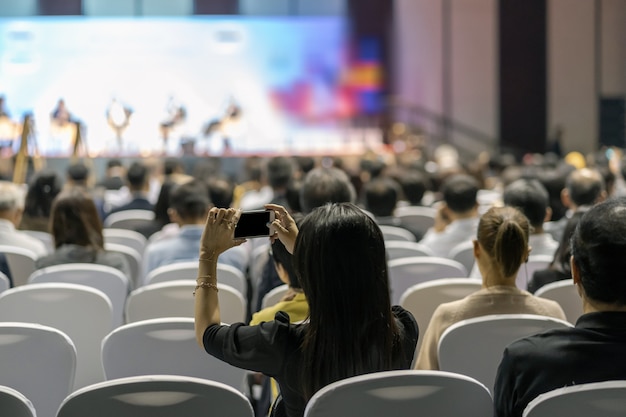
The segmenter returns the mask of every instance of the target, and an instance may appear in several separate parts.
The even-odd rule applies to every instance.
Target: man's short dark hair
[[[381,177],[373,179],[365,185],[364,190],[365,204],[365,208],[377,217],[389,217],[393,215],[399,196],[399,186],[395,181],[389,178],[383,178]]]
[[[67,170],[67,174],[70,179],[76,182],[84,182],[87,180],[89,173],[89,168],[85,164],[81,162],[77,162],[70,165]]]
[[[118,167],[122,167],[123,165],[121,160],[116,158],[115,158],[107,160],[107,165],[106,165],[108,169]]]
[[[169,206],[174,209],[183,220],[191,220],[201,218],[206,212],[210,204],[207,187],[201,180],[193,180],[182,184],[174,186],[170,193],[169,199],[170,203]]]
[[[503,195],[503,201],[505,205],[518,208],[528,219],[532,227],[542,227],[549,204],[549,195],[546,189],[538,180],[530,179],[519,179],[505,187]]]
[[[208,190],[210,199],[214,206],[220,208],[227,208],[231,207],[233,199],[234,191],[234,186],[231,182],[224,178],[212,178],[207,181]]]
[[[404,196],[404,199],[414,206],[418,206],[422,205],[422,200],[426,191],[429,189],[429,179],[426,173],[418,170],[412,169],[414,170],[400,172],[396,177],[396,179],[400,185]]]
[[[148,180],[148,169],[143,163],[139,162],[133,162],[128,169],[127,174],[127,179],[128,183],[132,189],[140,189],[145,186]]]
[[[302,212],[308,214],[314,209],[329,203],[354,202],[356,195],[355,189],[346,173],[338,168],[316,168],[309,172],[306,176],[300,192],[300,199]]]
[[[591,207],[582,217],[571,239],[571,248],[574,261],[580,272],[581,283],[588,298],[597,301],[610,304],[626,305],[626,280],[623,275],[626,270],[626,197],[621,197],[608,200]]]
[[[583,168],[572,172],[567,178],[566,185],[571,201],[577,206],[593,205],[597,202],[602,192],[605,188],[603,177],[597,170],[587,168]]]
[[[287,187],[292,178],[294,167],[291,158],[283,157],[280,156],[269,159],[267,166],[267,176],[269,185],[273,188],[278,188]]]
[[[455,174],[447,179],[443,184],[441,190],[443,195],[443,199],[450,210],[456,213],[465,213],[473,209],[477,203],[476,199],[479,187],[478,181],[474,177],[464,174]]]

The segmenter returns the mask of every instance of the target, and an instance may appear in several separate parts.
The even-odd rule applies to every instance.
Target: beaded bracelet
[[[216,284],[214,283],[203,281],[198,283],[197,284],[192,294],[195,296],[197,290],[201,288],[209,288],[214,290],[217,292],[219,292],[219,290]]]

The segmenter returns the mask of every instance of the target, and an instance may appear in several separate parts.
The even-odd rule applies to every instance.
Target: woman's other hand
[[[296,238],[298,234],[298,229],[294,220],[283,206],[272,204],[266,204],[264,208],[275,211],[275,219],[271,225],[270,236],[273,238],[278,237],[288,251],[293,254]]]

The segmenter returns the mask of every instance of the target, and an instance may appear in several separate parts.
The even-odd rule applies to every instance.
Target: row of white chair
[[[418,409],[424,414],[445,417],[459,416],[485,416],[491,414],[492,400],[485,387],[473,379],[446,372],[412,371],[388,371],[353,377],[332,383],[318,391],[310,400],[305,410],[304,417],[334,417],[338,415],[368,417],[383,415],[392,411],[396,417],[412,417]],[[118,417],[171,417],[183,415],[201,415],[210,409],[214,415],[235,415],[239,417],[252,417],[254,412],[247,398],[232,388],[214,381],[188,377],[161,375],[152,375],[117,379],[86,387],[67,396],[60,407],[56,417],[107,417],[114,415]],[[623,416],[626,409],[626,381],[605,381],[556,389],[538,396],[524,410],[523,417],[550,417],[556,415],[566,415],[570,417],[582,417],[600,415],[607,417]],[[27,398],[13,388],[0,386],[0,408],[13,417],[36,417],[35,409]]]
[[[134,291],[127,298],[121,298],[127,294],[112,285],[113,279],[94,279],[94,286],[55,282],[30,284],[10,289],[0,293],[0,316],[3,321],[13,321],[39,323],[60,329],[71,337],[79,351],[77,369],[77,386],[82,386],[102,379],[102,371],[97,365],[100,352],[100,344],[105,335],[122,324],[121,319],[124,310],[128,321],[134,321],[148,318],[178,316],[193,318],[193,292],[195,281],[180,280],[147,286]],[[226,285],[218,284],[221,310],[224,322],[237,322],[245,320],[245,301],[240,293]],[[110,297],[98,288],[117,290],[116,306],[121,310],[115,311]]]
[[[193,318],[166,318],[143,321],[122,326],[107,333],[98,344],[97,355],[90,358],[93,363],[87,364],[82,360],[85,355],[84,344],[57,328],[51,326],[20,322],[0,322],[0,385],[10,386],[25,395],[32,401],[40,416],[53,416],[60,403],[69,393],[86,386],[107,380],[133,376],[154,374],[177,375],[216,380],[243,392],[246,371],[232,366],[207,354],[196,343]],[[92,371],[101,368],[99,377],[80,383],[80,378],[85,370],[85,365],[90,365]]]
[[[376,417],[392,413],[396,417],[412,417],[416,415],[428,415],[444,417],[464,416],[469,417],[489,416],[493,414],[492,398],[485,386],[474,379],[456,373],[436,371],[390,371],[357,376],[332,383],[318,391],[310,400],[305,410],[304,417],[328,417],[343,416]],[[523,413],[523,417],[550,417],[557,416],[580,417],[596,416],[611,417],[622,417],[626,412],[626,381],[619,380],[584,384],[561,388],[542,394],[529,403]]]
[[[61,282],[87,285],[102,291],[108,296],[113,306],[115,327],[125,322],[126,303],[139,296],[145,297],[156,292],[153,285],[158,283],[179,282],[175,284],[156,287],[162,290],[157,292],[172,299],[183,295],[189,296],[193,290],[194,280],[197,275],[198,262],[185,262],[157,268],[150,277],[149,284],[138,288],[129,294],[131,286],[127,277],[120,271],[112,267],[94,264],[71,263],[42,268],[32,273],[27,282],[28,284]],[[226,311],[227,322],[241,321],[245,319],[246,307],[245,293],[246,283],[243,274],[238,270],[228,265],[218,264],[218,280],[223,286],[227,286],[220,295],[224,306],[231,309]],[[140,308],[138,314],[142,314]]]

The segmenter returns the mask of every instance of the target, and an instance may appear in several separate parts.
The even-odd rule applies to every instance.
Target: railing
[[[469,125],[416,104],[411,103],[391,97],[386,100],[385,111],[393,121],[401,122],[409,125],[418,127],[429,139],[432,148],[442,144],[449,144],[456,147],[461,154],[472,156],[485,149],[496,151],[499,143],[494,137]]]

